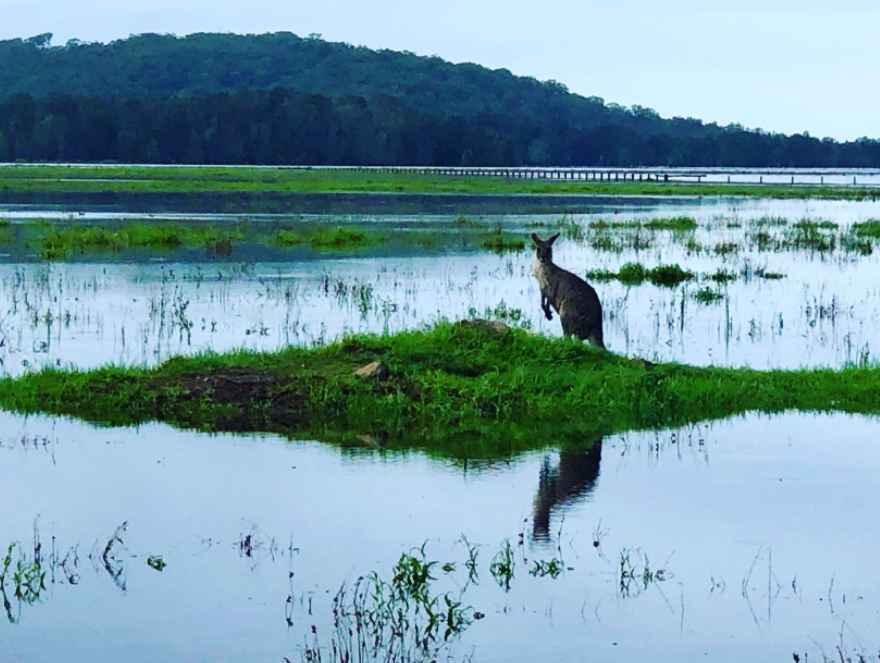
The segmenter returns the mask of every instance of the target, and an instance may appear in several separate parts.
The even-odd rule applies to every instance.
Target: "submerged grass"
[[[653,219],[645,224],[646,228],[657,230],[690,231],[695,230],[698,226],[696,220],[690,217],[684,216],[677,216],[679,217]]]
[[[637,362],[575,341],[542,337],[523,330],[475,324],[439,324],[431,329],[388,336],[353,336],[316,349],[289,348],[275,353],[240,352],[172,359],[152,369],[108,367],[86,372],[47,369],[20,377],[0,379],[0,407],[23,413],[39,412],[74,416],[103,425],[131,425],[153,420],[206,431],[269,431],[300,438],[391,449],[421,448],[432,454],[461,458],[504,457],[548,445],[584,445],[599,436],[619,431],[677,426],[753,411],[772,413],[791,410],[880,414],[880,367],[783,371],[764,371]],[[355,369],[377,361],[386,367],[373,378],[355,375]]]
[[[115,253],[135,249],[149,249],[157,251],[168,251],[178,249],[184,246],[198,247],[210,252],[224,253],[231,250],[232,244],[244,239],[244,230],[239,226],[160,224],[133,223],[120,227],[87,226],[74,224],[55,224],[41,225],[45,232],[29,241],[31,248],[36,248],[45,260],[62,260],[74,253]]]
[[[856,236],[861,237],[875,239],[880,239],[880,220],[874,219],[863,222],[855,223],[853,226],[853,232]]]
[[[703,287],[696,291],[693,296],[695,301],[701,304],[712,304],[720,302],[725,296],[719,292],[708,287]]]
[[[451,246],[461,249],[485,249],[500,252],[525,249],[523,238],[501,233],[500,225],[493,229],[475,225],[450,233],[448,223],[429,224],[420,232],[379,229],[368,222],[343,226],[325,222],[294,222],[276,223],[241,221],[234,223],[179,222],[164,220],[106,220],[88,223],[37,219],[14,224],[0,222],[0,251],[19,255],[34,253],[45,261],[64,261],[80,256],[119,256],[138,259],[147,254],[156,254],[165,257],[174,252],[199,251],[213,257],[229,258],[237,247],[249,251],[269,248],[275,251],[359,252],[391,243],[392,250],[441,249]]]
[[[606,270],[595,270],[587,272],[587,277],[599,281],[617,280],[628,286],[637,286],[647,281],[655,285],[665,287],[674,287],[683,282],[694,278],[694,274],[684,270],[677,265],[661,265],[649,269],[638,263],[625,263],[617,273]]]
[[[525,250],[525,241],[520,237],[507,236],[502,234],[497,234],[488,237],[480,242],[480,247],[497,253],[516,252]]]

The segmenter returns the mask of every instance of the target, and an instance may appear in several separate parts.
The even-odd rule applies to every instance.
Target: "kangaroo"
[[[531,236],[537,248],[537,258],[534,269],[541,293],[541,306],[547,319],[552,321],[551,305],[559,315],[563,331],[566,336],[576,336],[582,340],[590,340],[598,346],[604,348],[602,325],[602,310],[600,301],[596,292],[590,285],[576,275],[565,270],[554,264],[552,258],[552,245],[559,236],[558,233],[544,242],[534,232]]]

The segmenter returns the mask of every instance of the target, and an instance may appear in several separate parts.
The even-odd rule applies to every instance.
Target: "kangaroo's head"
[[[536,246],[537,260],[542,263],[548,264],[552,264],[552,245],[559,236],[559,233],[555,234],[547,240],[542,240],[534,233],[532,233],[531,238]]]

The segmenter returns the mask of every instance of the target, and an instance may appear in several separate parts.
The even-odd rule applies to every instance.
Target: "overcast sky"
[[[433,55],[455,62],[471,62],[564,83],[575,92],[628,106],[635,104],[652,107],[665,117],[679,115],[788,133],[808,131],[811,135],[846,140],[863,136],[880,137],[880,2],[873,0],[746,0],[721,2],[710,0],[549,0],[544,2],[515,0],[251,0],[0,0],[0,40],[52,32],[56,46],[72,38],[105,42],[144,32],[183,34],[212,31],[244,33],[290,31],[302,36],[320,32],[326,40]]]

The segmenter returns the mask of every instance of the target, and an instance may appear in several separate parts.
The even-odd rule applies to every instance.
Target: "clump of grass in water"
[[[724,297],[724,295],[708,287],[704,287],[696,291],[693,296],[694,300],[701,304],[712,304],[720,302]]]
[[[871,219],[863,222],[858,222],[853,225],[852,231],[856,236],[874,239],[880,239],[880,220],[876,219]]]
[[[9,545],[0,567],[0,594],[8,620],[14,624],[19,621],[21,605],[31,605],[37,602],[45,588],[46,573],[42,568],[39,540],[35,539],[33,556],[29,557],[19,544],[14,542]],[[12,606],[9,596],[10,591],[12,597],[17,601],[19,610],[18,617],[13,613]]]
[[[621,598],[636,598],[654,584],[664,582],[673,577],[670,572],[665,569],[652,569],[647,555],[639,548],[633,549],[625,548],[619,552],[619,561],[618,574],[619,584],[618,588]]]
[[[333,601],[334,630],[328,647],[322,647],[315,629],[312,642],[306,644],[302,660],[312,663],[322,662],[322,650],[328,651],[330,663],[354,661],[383,661],[387,663],[408,663],[436,661],[473,621],[483,616],[462,605],[461,594],[433,593],[431,570],[438,562],[426,560],[424,546],[409,553],[404,553],[392,571],[392,578],[389,582],[374,572],[358,579],[349,591],[344,582]]]
[[[682,269],[676,264],[672,265],[660,265],[648,271],[648,279],[653,285],[668,287],[673,287],[685,281],[693,279],[695,275],[691,272],[686,271]]]
[[[737,280],[737,275],[731,272],[722,269],[718,269],[714,274],[709,275],[709,279],[717,283],[725,283]]]
[[[535,560],[535,566],[528,571],[532,576],[539,577],[549,576],[555,580],[562,572],[562,564],[560,560],[554,558],[549,560]]]
[[[589,225],[590,229],[597,230],[622,229],[637,229],[642,227],[642,223],[638,220],[616,221],[609,221],[600,219],[591,222]]]
[[[677,216],[679,217],[653,219],[644,224],[645,228],[656,230],[662,230],[685,231],[695,230],[698,226],[696,220],[690,217],[684,216]]]
[[[819,221],[807,219],[803,219],[792,226],[795,228],[805,230],[815,230],[819,229],[828,230],[835,230],[840,226],[836,223],[831,221],[823,220]]]
[[[756,227],[775,227],[784,226],[789,224],[789,220],[783,217],[768,216],[764,216],[757,219],[753,222]]]
[[[616,274],[607,270],[593,270],[587,273],[588,278],[599,281],[617,280],[628,286],[637,286],[647,281],[655,285],[665,287],[674,287],[683,282],[694,278],[694,274],[681,269],[678,265],[660,265],[649,270],[639,263],[625,263]]]
[[[833,234],[821,232],[827,228],[820,223],[814,222],[803,221],[793,225],[794,231],[788,234],[785,239],[795,248],[805,248],[821,252],[828,252],[834,250],[836,243],[835,238]]]
[[[303,244],[304,240],[301,234],[293,230],[285,229],[281,229],[271,236],[270,243],[278,247],[284,247],[297,246]]]
[[[620,269],[617,274],[617,279],[626,285],[638,285],[644,282],[648,277],[649,270],[639,263],[625,263]]]
[[[338,227],[330,229],[320,229],[309,238],[309,244],[312,248],[319,249],[331,249],[356,248],[370,245],[377,242],[378,238],[371,237],[364,231],[351,228]]]
[[[509,591],[511,582],[514,576],[515,564],[515,559],[510,541],[506,539],[498,553],[494,557],[489,569],[491,574],[498,584],[505,592]]]
[[[861,237],[853,232],[840,236],[840,245],[843,250],[849,252],[858,253],[864,256],[872,255],[873,251],[873,240],[869,237]]]
[[[480,243],[481,248],[497,253],[516,252],[525,250],[525,242],[522,238],[506,236],[500,233],[498,233],[482,240]]]
[[[134,249],[148,249],[162,251],[172,251],[186,246],[201,247],[207,250],[225,255],[230,254],[234,243],[244,238],[244,230],[238,226],[194,225],[130,222],[121,227],[69,225],[48,223],[31,225],[43,234],[31,240],[31,244],[39,249],[41,256],[47,260],[62,260],[74,252],[113,253]]]
[[[719,255],[724,256],[734,253],[740,252],[741,247],[738,243],[732,242],[725,242],[717,244],[714,248],[715,253]]]
[[[703,249],[703,245],[697,240],[693,237],[689,237],[685,243],[685,248],[689,251],[696,253],[700,253]]]

